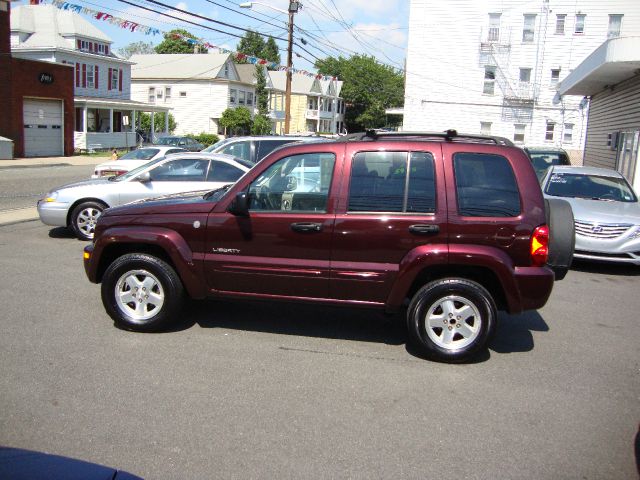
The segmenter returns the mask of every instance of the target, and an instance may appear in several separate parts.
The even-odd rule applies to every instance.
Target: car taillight
[[[548,257],[549,233],[549,229],[547,225],[541,225],[535,229],[531,237],[530,247],[531,261],[534,266],[542,266],[546,264]]]

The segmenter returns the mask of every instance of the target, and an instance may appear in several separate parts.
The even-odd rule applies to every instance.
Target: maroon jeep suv
[[[98,221],[93,242],[84,251],[85,270],[91,282],[100,283],[104,308],[120,327],[147,332],[162,329],[179,317],[185,294],[194,299],[221,298],[279,300],[377,308],[390,312],[405,308],[410,341],[429,358],[453,362],[465,361],[486,347],[496,327],[498,308],[515,313],[544,306],[555,282],[567,272],[573,253],[573,217],[566,203],[546,204],[527,154],[500,137],[460,135],[451,130],[443,133],[368,133],[349,136],[337,141],[289,145],[274,151],[233,185],[207,193],[144,201],[106,210]]]

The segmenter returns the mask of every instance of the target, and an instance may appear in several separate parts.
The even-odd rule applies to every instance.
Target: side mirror
[[[151,182],[151,177],[149,172],[147,171],[146,171],[137,176],[136,179],[138,181],[141,183],[147,183]]]
[[[229,206],[227,210],[234,215],[239,216],[249,216],[249,203],[250,195],[246,192],[238,192],[235,198]]]

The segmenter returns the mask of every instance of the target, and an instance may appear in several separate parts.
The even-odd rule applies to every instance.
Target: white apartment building
[[[609,38],[640,33],[640,3],[636,0],[609,0],[605,2],[590,0],[538,0],[527,2],[519,0],[452,0],[448,2],[429,0],[411,0],[403,129],[407,131],[440,131],[452,128],[465,133],[480,133],[506,137],[520,145],[544,145],[561,147],[568,150],[574,162],[581,162],[587,123],[588,99],[574,96],[561,97],[557,91],[558,84],[596,48]]]
[[[162,105],[171,109],[177,124],[175,134],[224,133],[224,129],[220,127],[219,121],[226,108],[247,107],[253,115],[255,108],[255,65],[235,65],[230,54],[216,53],[206,54],[161,54],[133,55],[130,60],[135,63],[132,67],[132,98],[154,105]]]

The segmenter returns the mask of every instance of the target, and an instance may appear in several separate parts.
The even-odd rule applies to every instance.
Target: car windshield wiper
[[[228,184],[224,186],[217,189],[215,189],[204,194],[202,198],[205,200],[208,200],[213,196],[218,193],[221,193],[226,191],[230,188],[232,184]]]

